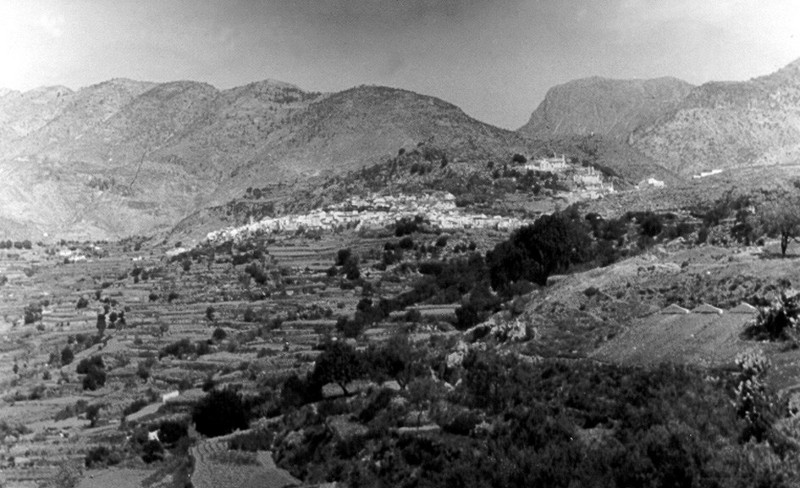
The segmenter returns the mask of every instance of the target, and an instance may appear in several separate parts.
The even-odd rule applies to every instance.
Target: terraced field
[[[191,482],[195,488],[217,488],[224,486],[254,488],[258,487],[275,488],[300,485],[301,481],[294,478],[287,472],[277,467],[268,451],[261,451],[254,453],[229,450],[227,444],[230,436],[205,440],[192,447],[190,451],[194,465],[194,470],[191,476]]]
[[[131,438],[132,429],[156,425],[163,419],[186,415],[204,393],[199,387],[207,381],[257,392],[256,383],[271,378],[276,380],[309,370],[318,354],[317,345],[334,333],[340,316],[352,319],[362,298],[392,297],[406,291],[415,274],[399,276],[379,265],[385,243],[399,240],[391,235],[367,236],[346,232],[319,237],[287,236],[263,243],[264,258],[236,258],[245,251],[215,252],[207,256],[180,255],[180,250],[145,245],[141,250],[132,243],[75,243],[0,251],[0,273],[9,279],[0,289],[0,395],[0,418],[10,426],[26,426],[19,435],[0,436],[4,482],[36,487],[57,475],[66,464],[82,469],[84,457],[96,446],[107,445],[122,458],[122,470],[154,470],[142,462]],[[297,482],[276,469],[266,454],[260,453],[256,468],[230,469],[230,459],[222,463],[239,482],[265,486],[283,486]],[[195,486],[231,486],[210,456],[216,444],[203,442],[192,448],[201,461],[193,475]],[[453,319],[456,305],[416,305],[421,317],[416,334],[423,338]],[[374,290],[368,291],[352,285],[341,274],[330,271],[339,250],[346,248],[359,257],[359,269]],[[385,340],[398,328],[410,325],[401,312],[367,329],[359,338],[358,347]],[[75,365],[96,356],[103,357],[106,383],[95,390],[85,390]],[[164,355],[165,347],[181,341],[209,345],[205,354]],[[503,236],[492,231],[452,237],[453,244],[475,240],[483,251]],[[96,486],[110,474],[92,469],[84,472],[84,486]],[[437,255],[409,249],[411,259],[425,260],[449,253],[453,245],[436,250]],[[255,282],[245,269],[254,262],[264,271],[264,282]],[[418,244],[433,250],[436,236],[419,235]],[[86,407],[96,404],[100,413],[93,422],[86,418]],[[177,390],[181,396],[164,404],[160,395]],[[172,476],[155,470],[155,476],[168,486]],[[122,412],[137,400],[146,406],[132,412]],[[225,332],[224,340],[210,339],[216,328]],[[62,354],[67,348],[73,354],[62,364]],[[99,316],[106,325],[99,334]],[[165,463],[178,454],[167,453]]]

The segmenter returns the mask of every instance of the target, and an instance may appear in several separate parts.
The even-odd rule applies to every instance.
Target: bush
[[[89,304],[88,300],[84,297],[80,297],[77,302],[76,304],[76,308],[79,309],[86,308]]]
[[[85,466],[88,468],[96,468],[118,464],[122,460],[119,454],[111,450],[107,446],[101,445],[92,448],[87,453],[85,457]]]
[[[166,346],[159,352],[159,359],[169,355],[179,359],[196,353],[196,348],[187,337]]]
[[[31,324],[38,321],[42,320],[42,305],[39,303],[31,303],[24,308],[24,324]]]
[[[60,356],[60,360],[62,365],[67,365],[71,363],[74,359],[74,353],[70,347],[67,346],[62,349]]]
[[[295,374],[287,378],[284,382],[281,389],[280,402],[281,407],[284,412],[288,412],[293,410],[302,405],[318,400],[321,396],[321,385],[315,384],[311,381],[302,379]]]
[[[409,236],[404,236],[398,243],[398,247],[401,249],[408,250],[413,248],[414,247],[414,243],[413,239]]]
[[[340,249],[337,253],[335,264],[338,266],[343,266],[352,256],[352,251],[348,247],[344,249]]]
[[[127,416],[139,411],[143,408],[148,405],[148,400],[141,398],[134,401],[123,409],[123,416]]]
[[[106,381],[106,374],[104,370],[92,367],[89,371],[84,377],[82,381],[82,386],[84,390],[89,390],[93,391],[99,388],[104,386]]]
[[[143,450],[142,459],[143,461],[148,464],[153,462],[162,460],[164,456],[164,449],[160,441],[154,440],[148,440],[141,449]]]
[[[649,237],[655,237],[662,232],[663,226],[661,219],[658,215],[651,213],[647,213],[641,220],[639,224],[642,234]]]
[[[88,374],[92,368],[100,369],[104,369],[104,364],[101,356],[97,355],[82,359],[78,364],[75,371],[79,374]]]
[[[345,337],[350,338],[356,338],[360,335],[364,328],[363,322],[355,320],[351,320],[344,316],[342,316],[337,319],[335,329]]]
[[[419,231],[420,225],[424,224],[424,218],[419,215],[413,218],[404,217],[397,221],[395,225],[395,236],[400,237]]]
[[[224,329],[218,327],[213,331],[212,338],[213,340],[218,342],[224,340],[227,336],[227,334]]]
[[[160,423],[159,428],[159,440],[166,445],[172,445],[178,442],[182,438],[188,436],[188,426],[185,421],[165,420]]]
[[[360,278],[360,271],[358,267],[358,257],[352,256],[343,264],[343,270],[347,279],[352,281]]]
[[[248,323],[252,322],[256,319],[256,315],[254,309],[253,311],[252,307],[247,307],[244,312],[243,315],[243,321]]]

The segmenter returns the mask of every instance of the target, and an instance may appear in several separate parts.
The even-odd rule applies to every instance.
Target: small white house
[[[165,403],[171,400],[179,397],[179,391],[175,390],[162,394],[162,403]]]
[[[664,181],[656,179],[652,177],[641,181],[637,186],[639,189],[643,188],[647,186],[651,186],[657,188],[662,188],[666,186]]]

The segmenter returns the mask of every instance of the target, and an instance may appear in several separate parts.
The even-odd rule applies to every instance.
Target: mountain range
[[[225,90],[192,80],[161,83],[114,79],[75,91],[59,85],[23,92],[0,89],[0,237],[107,239],[166,230],[187,215],[242,195],[245,189],[281,182],[289,184],[317,175],[350,170],[381,163],[403,148],[432,142],[454,160],[483,164],[490,160],[510,160],[512,153],[532,154],[546,150],[588,154],[630,181],[653,175],[675,182],[704,170],[795,163],[800,150],[800,60],[775,73],[745,82],[711,82],[696,87],[677,79],[615,80],[593,77],[553,87],[525,125],[516,131],[498,128],[469,117],[460,108],[439,99],[396,88],[361,86],[335,93],[310,93],[290,84],[267,80]]]

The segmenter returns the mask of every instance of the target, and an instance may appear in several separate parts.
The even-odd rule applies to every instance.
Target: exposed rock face
[[[640,126],[649,124],[676,107],[691,90],[692,85],[674,78],[662,78],[647,80],[618,80],[596,77],[592,77],[573,81],[551,88],[544,100],[533,113],[528,123],[518,130],[524,135],[535,138],[546,138],[593,134],[625,139],[631,131]]]
[[[773,74],[743,82],[710,82],[693,89],[676,109],[652,124],[637,128],[630,137],[629,142],[641,152],[680,174],[687,176],[710,170],[759,165],[776,165],[795,164],[800,156],[800,59]]]

